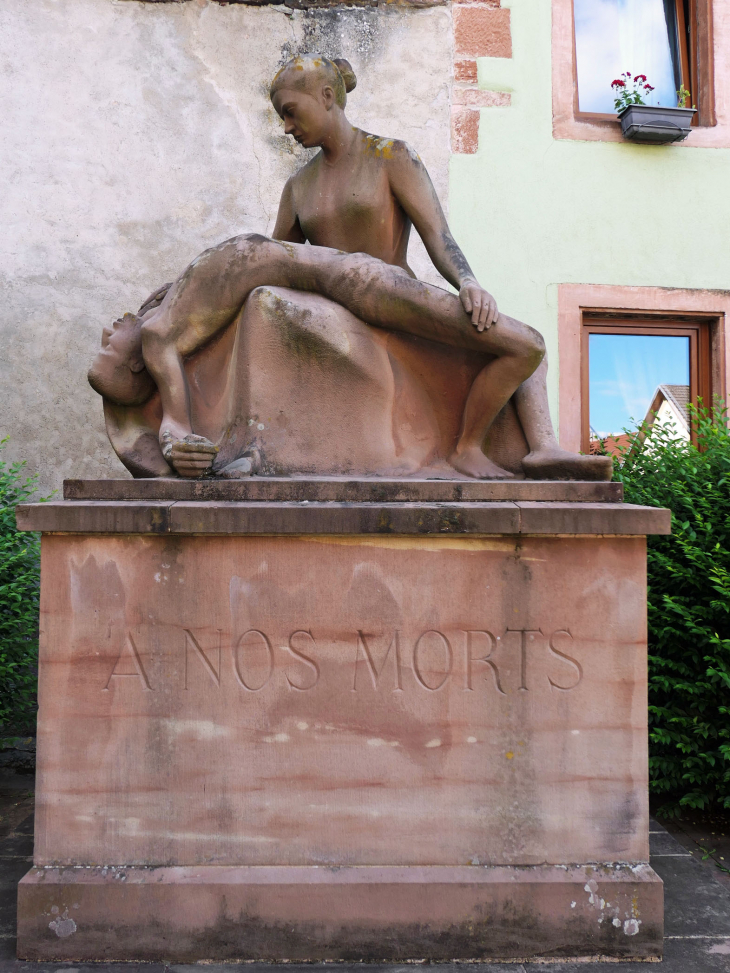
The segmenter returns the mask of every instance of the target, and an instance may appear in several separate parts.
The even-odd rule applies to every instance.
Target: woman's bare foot
[[[473,446],[461,450],[457,448],[449,459],[450,465],[460,472],[472,477],[481,479],[498,480],[513,479],[513,474],[500,467],[489,459],[479,447]]]
[[[547,447],[530,452],[522,461],[525,477],[533,479],[551,479],[605,481],[611,480],[613,473],[613,462],[610,456],[576,454],[556,446]]]

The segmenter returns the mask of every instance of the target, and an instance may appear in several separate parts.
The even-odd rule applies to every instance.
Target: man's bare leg
[[[173,464],[183,475],[199,475],[212,465],[215,446],[192,434],[188,386],[183,367],[184,359],[234,320],[249,293],[258,285],[281,286],[316,292],[341,304],[371,325],[409,333],[454,346],[464,347],[495,356],[476,377],[468,398],[460,438],[451,461],[456,468],[474,477],[503,478],[511,475],[485,457],[481,448],[491,423],[521,383],[527,379],[542,359],[544,346],[537,332],[502,314],[490,329],[479,332],[455,295],[412,279],[403,271],[363,254],[344,254],[323,248],[281,243],[253,236],[235,238],[200,255],[170,289],[162,304],[142,327],[144,360],[160,391],[163,409],[160,442]]]

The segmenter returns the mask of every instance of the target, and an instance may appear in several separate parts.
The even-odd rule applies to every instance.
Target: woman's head
[[[346,94],[356,87],[356,77],[349,62],[343,59],[329,59],[321,55],[299,55],[289,60],[277,73],[270,87],[270,97],[277,112],[284,121],[286,134],[290,134],[305,147],[312,147],[319,144],[331,121],[331,113],[343,110],[346,104]]]

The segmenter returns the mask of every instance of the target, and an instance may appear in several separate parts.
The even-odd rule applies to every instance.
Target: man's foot
[[[211,441],[204,437],[193,434],[189,434],[178,440],[174,440],[170,432],[165,432],[161,437],[161,443],[163,455],[168,462],[180,476],[187,478],[196,478],[201,477],[208,473],[219,450]]]
[[[489,459],[479,447],[469,447],[462,450],[456,450],[449,459],[450,465],[460,472],[474,478],[494,480],[503,480],[515,478],[513,474],[500,467]]]
[[[539,479],[610,481],[613,474],[613,462],[610,456],[577,454],[563,449],[556,445],[531,452],[521,461],[526,478]]]

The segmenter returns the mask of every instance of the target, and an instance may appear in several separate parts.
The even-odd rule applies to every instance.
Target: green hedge
[[[673,535],[648,538],[650,788],[659,797],[663,813],[678,813],[681,808],[730,807],[730,437],[725,410],[715,409],[714,414],[693,410],[692,421],[697,434],[697,445],[677,441],[674,427],[656,424],[643,444],[641,432],[634,434],[621,462],[616,462],[615,479],[624,482],[626,502],[671,508]]]
[[[28,501],[37,492],[36,477],[24,475],[23,463],[10,464],[0,461],[0,727],[4,731],[33,731],[35,726],[37,678],[39,599],[40,581],[40,544],[38,535],[18,532],[15,525],[15,506]],[[0,451],[5,447],[6,439],[0,442]]]

